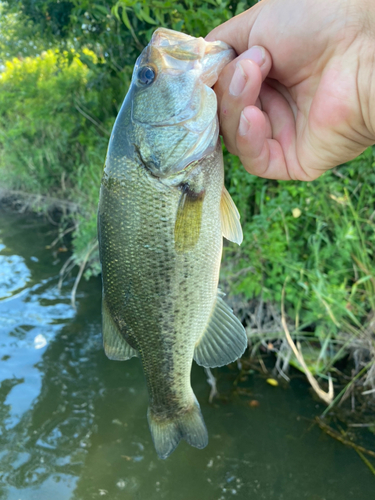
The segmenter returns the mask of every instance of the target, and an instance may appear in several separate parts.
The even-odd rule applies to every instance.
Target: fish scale
[[[143,167],[135,163],[129,180],[130,167],[128,162],[128,180],[109,192],[103,180],[99,210],[102,244],[102,259],[111,265],[102,269],[105,287],[105,300],[109,303],[112,314],[122,319],[126,325],[128,342],[140,353],[152,401],[166,400],[170,413],[194,404],[190,387],[190,373],[194,346],[206,324],[216,296],[222,241],[219,208],[223,179],[223,169],[216,156],[221,154],[220,148],[203,162],[209,188],[203,206],[201,237],[194,252],[178,255],[174,249],[174,227],[180,192],[172,188],[160,185],[157,193],[150,189],[149,179],[140,172]],[[126,300],[123,293],[123,283],[132,283],[131,297]],[[182,353],[165,348],[172,343],[185,348]],[[113,173],[117,179],[121,179],[121,163],[117,163]],[[167,371],[174,384],[164,384],[163,379]],[[172,407],[167,398],[174,394],[176,402]],[[172,374],[164,368],[173,363]],[[158,352],[158,357],[149,356],[148,352]],[[173,377],[173,372],[176,368],[181,376]],[[112,169],[108,169],[107,174],[112,176]],[[182,391],[180,380],[184,380]]]
[[[223,235],[239,243],[242,238],[238,212],[223,186],[224,178],[222,150],[218,135],[215,94],[200,78],[212,79],[225,62],[233,59],[233,51],[221,42],[210,43],[168,30],[158,29],[136,63],[131,86],[116,121],[110,140],[101,188],[98,215],[98,232],[103,284],[103,333],[105,352],[111,359],[125,360],[138,355],[143,366],[149,395],[148,420],[155,447],[160,457],[166,458],[184,437],[192,446],[203,448],[207,443],[207,432],[199,406],[190,384],[190,375],[193,358],[203,366],[218,366],[231,362],[243,353],[247,343],[244,328],[225,304],[217,288],[218,284]],[[188,54],[184,50],[191,50],[196,42],[200,49]],[[185,104],[175,97],[179,94],[184,95]],[[175,43],[164,45],[165,37]],[[169,72],[175,59],[176,70]],[[183,70],[185,58],[188,62],[184,75]],[[212,66],[207,61],[204,57],[212,58]],[[143,83],[142,74],[148,74]]]

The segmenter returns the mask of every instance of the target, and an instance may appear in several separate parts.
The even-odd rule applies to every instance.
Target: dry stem
[[[89,249],[84,258],[82,262],[71,293],[71,304],[74,309],[76,309],[75,302],[76,296],[76,292],[83,273],[89,258],[91,254],[98,246],[98,242],[95,242]]]
[[[284,302],[285,296],[285,282],[282,290],[281,311],[282,315],[281,320],[282,324],[286,338],[293,352],[304,371],[307,378],[310,384],[317,395],[327,404],[331,404],[333,400],[334,395],[333,382],[329,374],[329,388],[327,393],[321,389],[317,381],[311,373],[306,364],[302,354],[300,343],[298,341],[296,346],[289,332],[285,316]]]

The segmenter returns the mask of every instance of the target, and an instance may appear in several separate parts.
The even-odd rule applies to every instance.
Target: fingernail
[[[243,112],[242,111],[240,118],[239,127],[238,132],[239,130],[239,135],[243,136],[246,135],[250,128],[250,123],[246,118]]]
[[[247,80],[247,76],[242,67],[241,62],[237,63],[236,68],[231,81],[229,88],[229,93],[234,96],[239,96],[243,90],[246,84]]]
[[[246,58],[251,60],[258,64],[258,66],[262,66],[265,60],[265,51],[263,47],[257,46],[252,46],[247,52]]]

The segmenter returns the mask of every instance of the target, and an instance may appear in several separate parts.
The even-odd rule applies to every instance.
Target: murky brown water
[[[57,288],[58,274],[67,254],[54,254],[45,248],[55,237],[50,226],[38,218],[0,213],[0,499],[12,500],[88,500],[100,498],[115,500],[225,500],[229,499],[296,500],[375,500],[375,478],[356,453],[323,434],[311,421],[324,408],[312,400],[303,378],[293,380],[288,388],[270,386],[256,373],[243,384],[260,403],[258,407],[249,407],[249,397],[232,395],[231,388],[236,372],[227,368],[216,370],[219,390],[229,398],[208,404],[209,389],[203,369],[195,365],[191,378],[210,434],[210,443],[205,450],[192,449],[184,441],[166,461],[158,459],[153,447],[146,420],[147,394],[140,364],[136,358],[124,363],[109,361],[101,348],[100,319],[101,284],[98,278],[80,284],[77,296],[77,312],[70,305],[70,295],[73,279],[66,283],[60,293]]]

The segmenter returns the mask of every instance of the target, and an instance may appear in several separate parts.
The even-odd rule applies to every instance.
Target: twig
[[[261,357],[259,355],[258,358],[259,363],[261,366],[263,373],[267,374],[268,372],[268,371]]]
[[[207,381],[208,383],[211,387],[211,389],[209,397],[209,403],[213,403],[212,402],[214,398],[215,397],[219,395],[217,388],[216,379],[209,368],[205,368],[205,370],[207,377]]]
[[[287,366],[288,367],[291,355],[292,352],[288,344],[285,339],[283,339],[280,346],[278,351],[274,349],[277,354],[277,360],[275,366],[276,369],[279,374],[288,382],[290,382],[290,378],[286,375]],[[281,366],[282,361],[283,362],[283,366],[281,368]],[[285,350],[288,353],[284,354]]]
[[[356,450],[356,451],[365,464],[370,470],[373,474],[374,476],[375,474],[375,469],[371,463],[369,461],[362,453],[362,452],[357,449]]]
[[[346,387],[346,389],[338,404],[338,406],[342,406],[340,405],[346,401],[346,400],[351,394],[353,390],[353,385],[348,384]],[[352,370],[352,378],[354,374],[354,370]]]
[[[322,417],[324,417],[337,402],[353,383],[361,376],[362,376],[372,363],[372,361],[371,361],[350,381],[336,397],[323,412]]]
[[[290,381],[290,379],[280,367],[276,364],[276,369],[280,376],[289,383]]]
[[[88,251],[85,256],[82,262],[71,293],[71,304],[74,309],[76,309],[75,303],[76,295],[77,288],[80,281],[85,268],[88,260],[91,254],[98,246],[98,242],[95,242]]]
[[[80,108],[77,103],[75,103],[75,107],[79,113],[87,119],[92,123],[101,131],[105,134],[105,135],[110,136],[110,132],[108,131],[104,128],[93,118]]]
[[[375,393],[375,388],[373,389],[364,391],[363,393],[362,391],[362,395],[366,395],[370,394]]]
[[[285,298],[285,286],[286,282],[285,282],[282,290],[281,309],[282,314],[281,319],[282,324],[286,338],[293,352],[304,371],[307,378],[310,384],[317,395],[327,404],[331,404],[334,396],[334,392],[332,380],[329,374],[329,387],[328,392],[323,391],[314,377],[311,373],[306,364],[302,354],[301,348],[299,342],[297,342],[297,348],[293,341],[289,332],[285,316],[284,302]]]
[[[355,424],[348,424],[348,427],[375,427],[375,421],[374,423],[357,424],[353,423]]]
[[[75,230],[77,227],[78,226],[74,225],[73,226],[67,229],[57,236],[53,242],[49,245],[49,248],[53,248],[59,241],[60,240],[69,233]]]
[[[74,257],[75,256],[70,256],[65,262],[61,269],[59,273],[60,276],[59,279],[57,287],[60,292],[64,278],[64,275],[66,271],[70,264],[72,264],[72,265],[71,269],[75,265],[73,261]]]
[[[369,450],[346,439],[339,433],[333,429],[325,423],[318,417],[316,417],[315,420],[321,429],[329,435],[335,439],[339,441],[345,445],[349,446],[353,448],[358,452],[358,451],[366,454],[370,456],[375,458],[375,452],[371,450]]]

